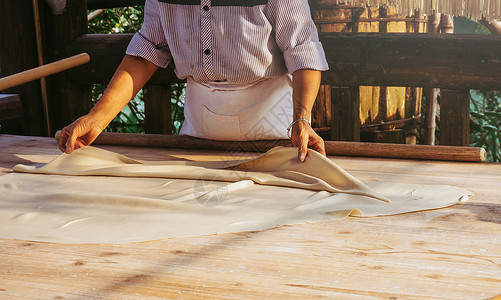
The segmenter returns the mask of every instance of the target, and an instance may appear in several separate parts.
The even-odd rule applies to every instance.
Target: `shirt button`
[[[204,52],[204,54],[209,55],[211,53],[210,49],[206,49]]]
[[[209,11],[210,7],[209,9],[209,6],[205,5],[204,7],[203,5],[203,10],[205,11]]]

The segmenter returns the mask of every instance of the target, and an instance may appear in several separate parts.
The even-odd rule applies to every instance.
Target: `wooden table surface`
[[[88,244],[70,245],[7,239],[0,239],[0,299],[143,299],[147,298],[170,299],[212,298],[263,299],[277,298],[396,299],[489,299],[501,294],[501,164],[440,162],[337,157],[331,158],[359,179],[426,184],[447,184],[465,188],[476,193],[469,201],[446,209],[376,218],[349,218],[341,220],[280,227],[264,231],[170,239],[130,244]],[[20,163],[47,162],[59,154],[55,140],[48,138],[0,135],[0,173],[8,173],[14,165]],[[231,155],[220,152],[155,149],[107,146],[103,147],[138,159],[164,160],[174,156],[195,159],[227,158]],[[250,158],[256,154],[244,154]]]

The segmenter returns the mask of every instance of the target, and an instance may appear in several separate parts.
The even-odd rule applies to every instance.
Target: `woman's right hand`
[[[88,115],[86,115],[79,118],[69,125],[63,128],[61,132],[61,136],[59,140],[59,149],[63,152],[70,154],[75,150],[83,147],[89,145],[97,138],[104,128],[99,125],[95,119]]]

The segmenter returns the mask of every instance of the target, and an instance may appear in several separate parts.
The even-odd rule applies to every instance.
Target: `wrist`
[[[311,127],[311,124],[309,120],[304,118],[300,118],[293,120],[293,122],[288,126],[287,131],[287,135],[290,140],[291,136],[290,134],[293,127],[294,126],[299,123],[304,123]]]
[[[293,120],[304,119],[309,120],[307,121],[311,120],[311,113],[310,111],[302,110],[300,111],[295,111],[293,114]]]
[[[108,115],[101,112],[96,112],[91,110],[88,114],[84,116],[88,121],[90,123],[102,130],[104,130],[113,119],[115,117],[111,117],[111,120]]]

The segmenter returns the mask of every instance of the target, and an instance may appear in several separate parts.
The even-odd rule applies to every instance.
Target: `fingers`
[[[300,138],[298,146],[298,158],[300,162],[304,162],[306,158],[308,148],[308,144],[309,140],[308,134],[301,133],[300,136]]]
[[[60,138],[58,142],[59,149],[63,152],[67,151],[66,150],[66,144],[68,135],[67,132],[66,127],[61,130],[61,134]]]
[[[82,143],[77,140],[78,139],[80,134],[77,129],[79,127],[74,123],[78,122],[78,120],[65,127],[61,130],[61,136],[59,140],[59,149],[63,152],[70,154],[71,153],[76,149],[82,147],[82,146],[77,145]]]
[[[70,154],[75,150],[86,146],[92,143],[101,132],[102,130],[93,119],[87,116],[83,116],[73,122],[69,125],[63,128],[61,132],[61,136],[59,140],[59,149],[63,152]]]
[[[74,131],[73,129],[67,141],[66,146],[65,152],[68,154],[71,154],[75,148],[75,146],[77,139],[78,135],[75,133],[75,129]]]
[[[312,135],[312,141],[314,141],[310,143],[310,147],[314,150],[318,152],[324,156],[326,156],[325,145],[325,144],[322,138],[315,133],[315,134],[314,138]]]

